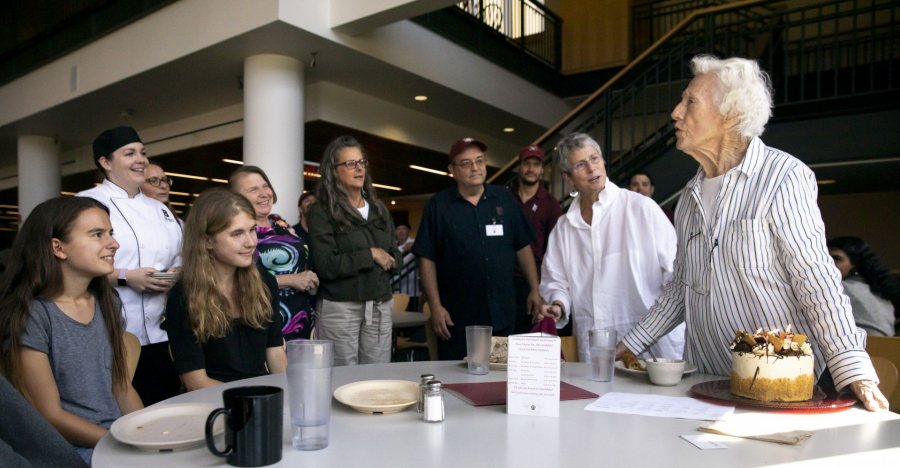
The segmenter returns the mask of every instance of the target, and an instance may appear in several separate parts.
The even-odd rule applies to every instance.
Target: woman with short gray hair
[[[849,386],[870,411],[887,409],[887,401],[876,386],[878,379],[865,349],[865,333],[855,326],[849,300],[842,292],[840,275],[826,249],[824,224],[817,205],[816,175],[797,158],[764,144],[760,137],[771,114],[772,97],[767,76],[754,61],[740,58],[719,59],[701,55],[692,60],[693,78],[672,113],[677,148],[699,162],[700,168],[684,189],[676,211],[678,246],[674,277],[647,316],[624,339],[619,351],[642,351],[681,322],[687,323],[685,359],[698,365],[701,372],[729,376],[732,362],[729,346],[737,330],[791,329],[810,336],[817,379],[830,371],[830,379],[819,380],[840,390]]]

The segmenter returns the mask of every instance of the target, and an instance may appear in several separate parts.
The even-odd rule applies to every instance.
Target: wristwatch
[[[120,269],[119,272],[118,276],[117,285],[123,287],[127,286],[127,281],[126,277],[127,269]]]

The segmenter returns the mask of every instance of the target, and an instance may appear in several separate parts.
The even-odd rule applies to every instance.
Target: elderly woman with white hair
[[[849,386],[869,410],[887,409],[887,402],[876,386],[877,377],[865,349],[865,332],[855,326],[848,298],[842,293],[841,276],[827,253],[824,224],[816,203],[817,187],[814,173],[797,158],[764,144],[759,137],[771,115],[772,99],[768,77],[754,61],[737,58],[721,60],[708,56],[696,56],[691,63],[694,76],[671,115],[676,132],[676,147],[700,163],[698,173],[687,183],[677,207],[675,223],[679,238],[674,277],[649,313],[624,339],[619,352],[644,350],[683,321],[687,325],[685,359],[698,365],[701,372],[728,376],[731,369],[730,343],[738,329],[753,331],[758,328],[783,329],[788,326],[811,337],[817,378],[827,369],[838,391]]]
[[[671,278],[676,251],[676,232],[659,206],[649,197],[620,188],[607,179],[603,157],[598,143],[585,133],[567,135],[557,143],[557,162],[563,177],[575,187],[576,194],[566,214],[560,218],[550,236],[542,266],[540,293],[550,304],[542,307],[542,315],[553,317],[560,329],[572,320],[581,362],[589,359],[588,331],[593,328],[614,328],[620,337],[625,335],[648,311],[662,291],[663,285]],[[684,326],[680,325],[652,346],[654,356],[681,359],[684,346]]]

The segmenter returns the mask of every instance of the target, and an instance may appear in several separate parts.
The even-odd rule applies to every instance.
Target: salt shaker
[[[427,383],[431,381],[436,380],[434,374],[422,374],[420,377],[420,383],[416,411],[421,414],[424,410],[424,397],[426,390]]]
[[[444,422],[444,406],[441,381],[431,380],[427,385],[424,397],[424,411],[423,418],[425,422]]]

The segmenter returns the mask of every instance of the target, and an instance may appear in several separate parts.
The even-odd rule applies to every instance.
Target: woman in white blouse
[[[542,307],[543,315],[555,317],[559,329],[574,319],[573,332],[577,338],[580,360],[587,361],[589,355],[587,336],[590,328],[615,328],[619,337],[624,336],[648,311],[659,295],[665,282],[671,277],[676,246],[675,230],[663,212],[651,198],[620,188],[607,179],[603,157],[598,143],[586,134],[577,133],[565,137],[557,145],[557,161],[564,178],[573,184],[577,193],[567,212],[558,222],[550,236],[542,267],[540,293],[550,304]],[[656,357],[681,358],[684,346],[684,327],[683,323],[657,342],[652,349]]]
[[[149,164],[143,144],[137,132],[132,127],[116,127],[103,132],[92,142],[95,163],[104,176],[102,184],[76,194],[93,198],[108,206],[115,239],[121,245],[115,257],[115,271],[108,277],[117,290],[123,303],[126,329],[140,339],[142,351],[132,384],[146,406],[178,394],[181,384],[169,355],[167,333],[160,328],[166,301],[166,293],[173,284],[173,280],[153,277],[157,273],[181,267],[182,229],[175,216],[164,204],[141,193],[141,187],[146,177],[145,170]]]

